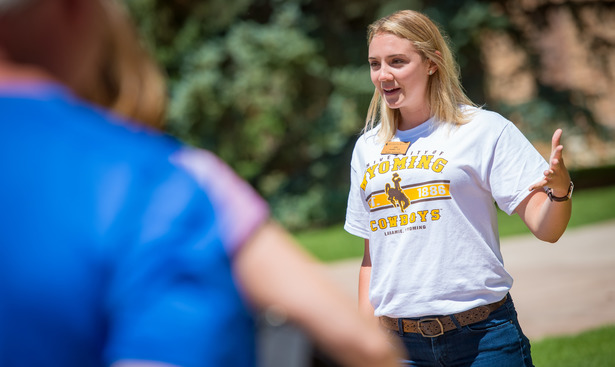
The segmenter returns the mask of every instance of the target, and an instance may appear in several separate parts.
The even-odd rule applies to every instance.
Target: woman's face
[[[384,99],[388,107],[392,109],[400,109],[402,115],[417,113],[428,108],[427,92],[427,85],[430,71],[435,71],[436,65],[422,58],[411,41],[388,33],[381,33],[374,36],[369,46],[368,60],[370,65],[371,80]]]

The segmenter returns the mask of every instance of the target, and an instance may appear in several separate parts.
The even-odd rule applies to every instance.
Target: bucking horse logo
[[[388,182],[385,186],[385,192],[387,195],[387,200],[391,203],[396,207],[399,207],[402,212],[410,205],[410,201],[401,188],[400,184],[401,180],[398,173],[394,173],[392,179],[394,186],[393,188]]]

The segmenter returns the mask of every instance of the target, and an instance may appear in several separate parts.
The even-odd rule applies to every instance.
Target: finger
[[[560,140],[563,132],[562,129],[557,129],[554,133],[552,139],[552,151],[554,151],[559,145],[560,147]]]
[[[560,145],[556,147],[555,147],[551,154],[550,161],[551,167],[552,167],[557,163],[553,163],[555,159],[556,160],[560,163],[563,159],[562,153],[563,151],[563,147],[564,146]]]
[[[529,191],[532,191],[536,189],[542,189],[543,187],[548,185],[548,180],[545,178],[543,178],[543,179],[535,183],[529,187]]]
[[[562,153],[562,149],[561,149],[557,151],[553,158],[552,156],[552,161],[550,167],[550,168],[555,169],[560,172],[567,171]]]

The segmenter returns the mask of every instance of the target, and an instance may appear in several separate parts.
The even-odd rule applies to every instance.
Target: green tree
[[[343,214],[347,192],[347,165],[353,140],[361,128],[358,104],[370,91],[368,73],[364,67],[344,66],[329,65],[325,43],[316,35],[324,31],[315,13],[320,9],[327,9],[326,3],[315,4],[313,13],[306,12],[307,1],[231,1],[229,6],[213,3],[192,2],[172,3],[150,0],[129,2],[150,47],[169,75],[171,103],[167,128],[171,133],[194,145],[214,151],[270,201],[275,215],[287,225],[297,227],[310,223],[323,223]],[[329,29],[323,34],[333,34]]]

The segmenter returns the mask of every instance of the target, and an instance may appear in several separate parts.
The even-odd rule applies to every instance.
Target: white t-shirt
[[[372,268],[369,295],[377,316],[406,317],[452,314],[502,299],[512,286],[512,279],[505,269],[500,249],[495,202],[506,213],[511,214],[522,200],[530,194],[529,187],[541,178],[549,165],[514,125],[497,113],[470,108],[475,112],[471,121],[465,125],[437,124],[430,120],[413,129],[397,132],[392,141],[411,142],[406,154],[381,154],[385,143],[378,141],[376,128],[359,137],[354,150],[351,165],[351,183],[345,227],[349,233],[369,239]]]

